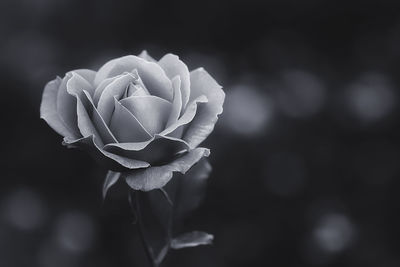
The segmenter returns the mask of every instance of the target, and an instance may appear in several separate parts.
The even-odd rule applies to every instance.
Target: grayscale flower
[[[222,112],[225,95],[220,85],[202,68],[189,72],[187,66],[176,55],[168,54],[156,61],[144,51],[138,56],[131,55],[111,60],[102,66],[97,72],[89,69],[80,69],[68,72],[63,78],[58,77],[46,85],[43,93],[40,111],[41,117],[58,133],[64,137],[63,145],[73,148],[80,148],[89,152],[98,161],[109,169],[103,193],[121,177],[135,190],[147,191],[163,187],[172,177],[174,172],[184,173],[203,157],[209,155],[209,150],[198,146],[213,130],[218,117]]]

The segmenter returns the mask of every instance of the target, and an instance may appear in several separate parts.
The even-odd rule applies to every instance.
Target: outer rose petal
[[[202,95],[190,102],[187,106],[185,111],[181,117],[174,123],[169,126],[159,134],[162,135],[170,135],[176,137],[181,137],[182,130],[181,128],[191,122],[195,116],[198,108],[198,104],[201,103],[207,103],[208,101],[207,97],[203,95]],[[176,135],[179,134],[179,136]]]
[[[94,87],[85,79],[76,72],[72,71],[71,73],[70,71],[71,77],[67,82],[66,85],[67,94],[68,93],[73,96],[77,96],[80,97],[83,95],[83,91],[85,90],[90,93],[91,96],[94,91]]]
[[[70,95],[76,98],[76,103],[77,124],[80,131],[83,137],[86,137],[92,135],[96,136],[95,141],[100,147],[104,146],[104,140],[101,139],[101,136],[98,131],[94,125],[88,112],[88,108],[91,106],[90,101],[85,95],[84,90],[90,90],[91,85],[79,75],[73,72],[72,77],[68,80],[67,85],[67,90]]]
[[[93,84],[95,76],[96,76],[96,72],[92,70],[88,69],[79,69],[72,71],[75,72],[85,79],[85,80],[91,84]]]
[[[86,90],[93,95],[94,87],[88,79],[91,80],[93,75],[93,72],[89,70],[82,70],[71,71],[66,74],[59,88],[57,98],[57,111],[60,117],[68,128],[75,132],[75,134],[79,132],[77,126],[76,101],[74,98],[75,95],[81,96],[82,90]],[[83,78],[79,73],[85,76],[87,79]]]
[[[105,166],[111,170],[116,171],[124,171],[141,168],[145,168],[151,165],[146,162],[138,160],[131,159],[108,152],[99,147],[94,140],[96,138],[92,135],[75,140],[71,140],[67,138],[64,138],[63,144],[70,148],[79,148],[84,150],[90,153],[95,160],[103,166]]]
[[[50,127],[54,129],[57,133],[65,137],[71,138],[75,139],[80,137],[76,133],[68,128],[61,119],[58,114],[56,105],[58,90],[61,83],[61,78],[57,77],[55,80],[51,81],[46,85],[43,93],[42,98],[40,109],[40,117],[46,121]]]
[[[190,76],[189,71],[186,65],[180,60],[178,56],[172,54],[168,54],[161,58],[161,59],[158,63],[163,69],[169,78],[171,79],[176,76],[179,76],[181,80],[181,89],[182,103],[183,109],[187,104],[189,100],[190,92]]]
[[[62,120],[67,127],[69,129],[73,132],[75,136],[80,136],[80,132],[77,126],[76,102],[75,97],[71,95],[67,92],[67,83],[72,76],[72,72],[68,72],[62,80],[58,90],[56,108],[61,120]]]
[[[133,69],[137,69],[138,72],[146,87],[152,95],[158,96],[165,99],[169,101],[172,100],[172,94],[173,94],[171,82],[169,78],[166,75],[163,69],[156,63],[147,61],[139,57],[131,55],[111,60],[101,67],[97,73],[96,77],[94,82],[96,86],[100,84],[100,82],[107,78],[115,76],[123,73],[132,71]]]
[[[106,151],[129,158],[135,158],[143,160],[152,164],[157,164],[168,161],[179,152],[184,151],[190,149],[187,143],[182,140],[176,138],[170,137],[165,136],[155,135],[152,139],[144,142],[128,143],[109,144],[104,147]]]
[[[219,114],[221,114],[223,110],[223,105],[225,97],[225,94],[221,87],[203,68],[199,68],[190,73],[191,83],[191,100],[201,95],[206,95],[208,99],[208,103],[202,106],[198,109],[195,117],[184,134],[183,139],[188,142],[191,147],[195,147],[199,145],[213,130]]]
[[[148,191],[161,188],[167,184],[172,177],[174,172],[186,173],[191,167],[203,157],[209,155],[210,151],[205,148],[197,148],[190,151],[176,159],[170,163],[166,165],[161,166],[151,167],[141,170],[136,170],[122,173],[122,178],[124,178],[129,186],[135,190]]]

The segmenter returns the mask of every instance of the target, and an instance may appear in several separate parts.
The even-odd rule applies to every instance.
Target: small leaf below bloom
[[[209,234],[205,232],[198,231],[194,231],[192,232],[186,233],[179,236],[175,238],[171,241],[171,248],[176,249],[180,249],[189,247],[193,247],[201,245],[207,245],[212,244],[214,238],[213,235]]]
[[[108,172],[105,179],[103,187],[103,199],[105,199],[108,191],[118,180],[121,174],[120,172],[108,171]]]

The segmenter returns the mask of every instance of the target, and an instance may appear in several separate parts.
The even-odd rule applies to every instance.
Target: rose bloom
[[[163,187],[172,177],[174,172],[184,173],[203,157],[209,155],[209,149],[197,147],[212,131],[222,108],[225,96],[221,86],[202,68],[189,72],[187,66],[175,55],[167,54],[157,62],[144,51],[138,56],[131,55],[111,60],[102,66],[97,72],[89,69],[81,69],[68,72],[63,78],[58,77],[45,86],[40,110],[41,116],[55,131],[64,137],[63,144],[71,148],[80,148],[87,151],[98,161],[109,169],[105,185],[106,189],[122,177],[133,189],[146,191]]]

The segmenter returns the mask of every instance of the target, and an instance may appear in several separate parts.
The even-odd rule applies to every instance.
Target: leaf
[[[174,209],[175,216],[175,220],[180,221],[192,211],[196,209],[200,204],[205,194],[207,182],[212,168],[207,159],[203,158],[195,165],[184,175],[174,177],[174,180],[172,182],[178,183],[174,201],[175,205]]]
[[[201,245],[208,245],[212,244],[214,238],[213,235],[209,234],[205,232],[198,231],[194,231],[192,232],[186,233],[179,236],[171,240],[171,248],[175,249],[179,249],[191,247],[195,247]]]
[[[168,252],[171,239],[172,218],[173,208],[160,190],[154,190],[149,192],[135,192],[136,195],[137,211],[140,230],[142,231],[143,238],[145,238],[145,245],[149,247],[151,251],[152,257],[159,264],[164,258]]]
[[[121,174],[118,172],[108,171],[108,172],[105,179],[103,186],[103,199],[105,199],[108,191],[118,180]]]

